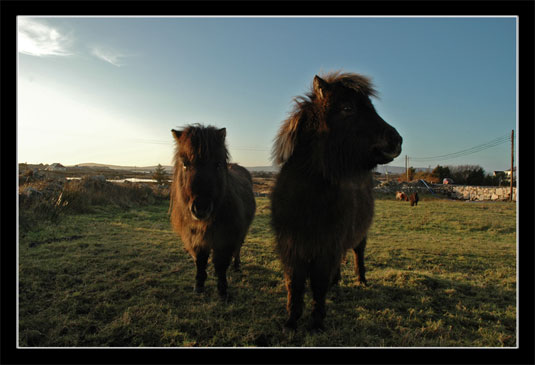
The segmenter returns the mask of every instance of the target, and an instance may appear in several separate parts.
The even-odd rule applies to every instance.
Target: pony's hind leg
[[[355,257],[354,263],[355,273],[357,275],[358,281],[366,286],[367,282],[365,275],[364,254],[367,238],[366,236],[357,246],[353,248],[354,253]]]
[[[196,253],[195,258],[194,256],[196,267],[196,275],[195,292],[200,293],[204,292],[204,284],[207,277],[206,269],[209,255],[209,251],[204,249],[199,249]]]

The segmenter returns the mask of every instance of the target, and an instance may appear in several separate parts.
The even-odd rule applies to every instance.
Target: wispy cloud
[[[23,17],[18,17],[18,41],[17,46],[20,53],[36,56],[67,56],[73,54],[67,50],[72,40],[69,36],[61,33],[57,29],[31,18]]]
[[[91,53],[95,56],[102,60],[107,62],[115,66],[120,67],[124,64],[119,61],[126,56],[115,50],[108,47],[99,46],[95,46],[91,48]]]

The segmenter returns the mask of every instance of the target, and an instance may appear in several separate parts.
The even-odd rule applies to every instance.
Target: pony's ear
[[[329,90],[330,86],[326,81],[319,77],[319,76],[315,75],[313,82],[313,88],[315,93],[320,100],[324,98],[325,92],[325,91]]]
[[[171,131],[176,141],[178,141],[182,133],[182,131],[172,129]]]
[[[294,114],[284,121],[284,123],[282,124],[276,137],[274,143],[272,150],[272,159],[278,164],[282,164],[288,160],[293,153],[297,137],[297,132],[299,121],[301,117],[301,113],[296,113],[298,114]]]
[[[218,130],[219,135],[223,138],[221,139],[225,139],[226,135],[226,128],[222,128]]]

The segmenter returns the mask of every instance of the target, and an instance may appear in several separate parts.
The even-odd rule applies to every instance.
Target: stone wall
[[[480,186],[453,185],[433,184],[428,184],[435,194],[442,195],[454,199],[477,201],[509,201],[510,187]],[[378,192],[395,194],[397,190],[407,193],[417,192],[420,193],[430,193],[428,189],[421,182],[407,183],[401,183],[392,182],[379,184],[373,189]],[[513,187],[513,201],[516,201],[516,187]]]
[[[441,188],[443,194],[447,195],[452,198],[457,199],[476,201],[505,201],[510,199],[510,187],[494,187],[474,186],[452,185],[446,185]],[[516,187],[513,187],[513,201],[516,201]]]

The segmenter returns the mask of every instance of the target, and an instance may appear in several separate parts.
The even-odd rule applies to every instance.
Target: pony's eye
[[[190,166],[189,162],[183,161],[183,169],[186,170],[190,167]]]
[[[348,105],[344,105],[346,106],[343,106],[342,110],[346,112],[348,112],[353,110],[352,106]]]

